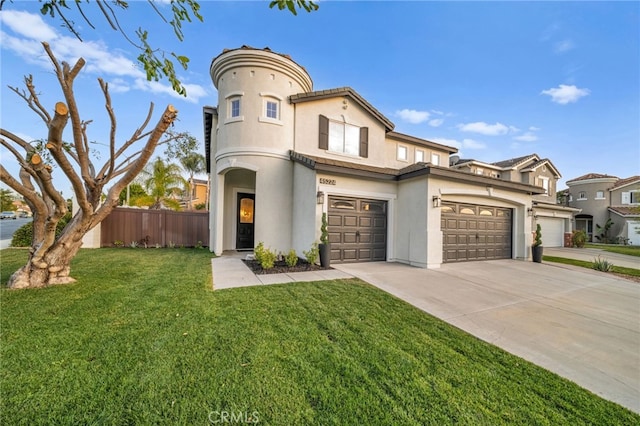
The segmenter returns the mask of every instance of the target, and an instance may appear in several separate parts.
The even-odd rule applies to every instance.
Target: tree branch
[[[51,118],[47,110],[41,104],[38,96],[35,91],[35,87],[33,84],[33,79],[32,75],[24,77],[25,84],[30,95],[28,98],[25,93],[25,92],[11,86],[7,86],[26,102],[30,109],[32,109],[36,114],[40,116],[43,121],[47,124],[50,122]]]

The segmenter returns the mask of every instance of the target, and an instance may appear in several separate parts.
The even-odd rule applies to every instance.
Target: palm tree
[[[192,209],[192,205],[194,182],[194,175],[197,174],[206,172],[205,165],[205,157],[198,153],[192,152],[179,159],[185,171],[189,172],[189,191],[188,208]]]
[[[145,168],[141,173],[142,183],[149,195],[148,202],[150,209],[159,209],[166,206],[174,210],[180,210],[180,204],[176,197],[180,195],[186,183],[181,174],[183,170],[177,165],[172,163],[166,164],[162,158],[158,157]]]

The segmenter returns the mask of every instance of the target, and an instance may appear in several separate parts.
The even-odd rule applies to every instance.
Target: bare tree
[[[105,103],[106,113],[110,122],[109,155],[102,167],[96,167],[92,160],[86,128],[92,120],[82,120],[74,94],[74,81],[86,63],[81,57],[74,65],[58,61],[47,43],[43,43],[44,49],[52,63],[64,100],[56,103],[52,115],[41,103],[31,75],[25,77],[26,91],[9,86],[42,120],[48,129],[48,136],[42,152],[30,143],[4,128],[0,128],[0,142],[15,158],[21,167],[17,177],[13,176],[0,164],[0,180],[23,196],[33,213],[33,239],[27,263],[12,275],[7,286],[11,288],[27,288],[74,282],[70,274],[70,263],[82,244],[83,236],[107,217],[117,204],[120,192],[137,176],[147,163],[158,145],[172,141],[179,142],[189,138],[188,134],[167,132],[177,116],[178,111],[170,104],[166,108],[154,128],[147,130],[153,114],[153,102],[141,125],[129,138],[119,144],[117,140],[117,122],[107,84],[102,79],[98,79]],[[79,208],[57,240],[55,236],[56,225],[68,211],[66,200],[54,186],[52,176],[54,170],[48,159],[58,166],[55,171],[63,173],[71,183]],[[62,140],[63,131],[69,123],[73,141],[67,143]]]

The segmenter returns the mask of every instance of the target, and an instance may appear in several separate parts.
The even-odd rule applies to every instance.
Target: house
[[[559,175],[550,161],[531,156],[532,161],[501,167],[500,176],[470,173],[449,165],[449,157],[457,152],[456,148],[394,131],[394,124],[350,86],[316,91],[309,73],[288,56],[271,51],[244,46],[236,49],[225,50],[211,61],[210,74],[218,92],[217,105],[203,107],[206,159],[211,178],[210,249],[219,255],[225,250],[251,250],[259,241],[277,251],[286,252],[293,248],[300,254],[319,240],[322,214],[327,213],[332,262],[394,261],[427,268],[436,268],[445,262],[493,259],[529,259],[536,204],[553,198],[549,191],[555,191],[553,176]],[[521,178],[507,178],[515,167]]]
[[[208,207],[207,202],[209,185],[207,180],[197,179],[194,178],[192,187],[190,189],[190,193],[183,195],[181,202],[181,206],[186,209],[202,209],[206,210]]]
[[[516,182],[520,182],[542,187],[545,192],[532,195],[532,208],[528,213],[533,217],[534,225],[540,224],[543,235],[543,245],[549,247],[558,247],[569,246],[573,216],[578,210],[570,207],[557,204],[557,182],[562,176],[550,159],[539,157],[536,153],[492,163],[487,163],[471,159],[461,159],[457,156],[451,156],[450,161],[450,166],[455,169],[480,176],[488,176],[493,178]]]
[[[565,203],[569,206],[579,208],[580,212],[575,215],[575,229],[583,230],[587,233],[589,241],[602,242],[605,237],[601,235],[604,230],[597,227],[603,228],[610,218],[613,224],[607,232],[607,239],[613,242],[629,243],[640,246],[640,176],[634,176],[623,179],[610,175],[604,174],[590,173],[565,182],[569,188],[564,192]]]

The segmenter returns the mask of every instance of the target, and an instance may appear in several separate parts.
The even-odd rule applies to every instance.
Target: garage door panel
[[[328,224],[332,246],[332,260],[339,262],[348,262],[386,260],[386,240],[387,230],[386,201],[369,200],[335,196],[329,196],[329,218],[333,218]]]
[[[537,217],[537,223],[541,225],[544,246],[551,247],[562,247],[564,242],[564,219],[560,218],[542,217]]]
[[[441,223],[443,235],[443,262],[452,262],[506,258],[511,258],[512,228],[511,213],[510,209],[498,208],[490,206],[476,206],[467,204],[443,203]]]

